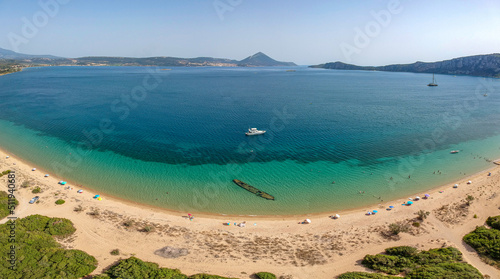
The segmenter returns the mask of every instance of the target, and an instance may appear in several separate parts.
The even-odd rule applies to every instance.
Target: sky
[[[205,56],[240,60],[260,51],[279,61],[294,62],[300,65],[310,65],[338,61],[360,65],[381,65],[419,61],[430,62],[465,56],[500,52],[500,0],[461,1],[457,0],[428,1],[406,0],[339,1],[307,0],[152,0],[148,1],[116,0],[101,1],[91,0],[0,0],[0,47],[28,54],[47,54],[65,57],[102,56],[142,57],[167,56],[190,58]]]

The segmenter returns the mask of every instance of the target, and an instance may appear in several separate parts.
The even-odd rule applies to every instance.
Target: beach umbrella
[[[44,178],[45,177],[49,177],[49,174],[45,174]]]
[[[378,213],[378,211],[376,210],[371,211],[374,213]]]
[[[427,198],[431,196],[428,194],[423,195]]]
[[[36,168],[33,168],[32,171],[36,171]]]
[[[64,185],[68,183],[64,181],[63,181],[62,180],[61,185]]]
[[[99,195],[95,195],[94,198],[99,198],[101,196]]]
[[[305,222],[309,224],[310,222],[311,224],[311,220],[310,219],[306,219]]]
[[[471,184],[472,182],[473,181],[468,181],[467,184]]]
[[[77,193],[83,193],[83,190],[78,190]]]
[[[57,183],[62,184],[63,181],[60,181]]]
[[[391,209],[395,207],[391,205],[391,206],[388,207],[391,208]]]
[[[416,199],[414,200],[419,200],[421,198],[418,196],[414,198]]]
[[[335,218],[340,218],[340,216],[341,215],[337,214],[336,213]]]
[[[370,215],[373,213],[369,211],[365,214]]]
[[[6,156],[6,160],[7,159],[11,156]]]
[[[103,199],[100,197],[97,199],[100,201]]]
[[[408,205],[412,205],[414,203],[412,201],[408,201],[407,203]]]

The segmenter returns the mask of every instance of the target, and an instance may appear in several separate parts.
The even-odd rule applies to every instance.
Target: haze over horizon
[[[400,0],[380,0],[367,2],[357,1],[347,3],[314,1],[275,1],[270,3],[265,1],[225,0],[172,2],[168,1],[150,1],[147,5],[132,1],[89,1],[81,2],[65,0],[0,1],[0,47],[28,54],[44,54],[66,57],[103,56],[138,57],[167,56],[188,58],[195,57],[214,57],[240,60],[260,51],[279,61],[295,62],[300,65],[307,65],[338,61],[360,65],[384,65],[420,61],[431,62],[472,55],[496,53],[500,52],[500,2],[494,1],[457,2],[449,0],[437,2]]]

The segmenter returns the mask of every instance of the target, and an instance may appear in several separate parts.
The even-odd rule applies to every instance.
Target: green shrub
[[[440,264],[429,266],[424,266],[416,269],[408,273],[404,278],[415,279],[419,279],[423,278],[430,279],[453,278],[483,279],[483,277],[477,269],[470,265],[465,263],[440,263]]]
[[[433,278],[437,279],[446,278],[482,278],[480,272],[471,265],[462,262],[462,254],[458,249],[450,247],[445,248],[431,249],[427,251],[419,251],[413,247],[403,246],[385,249],[388,255],[377,254],[379,255],[366,255],[362,262],[366,267],[392,275],[406,274],[405,278]],[[357,278],[387,278],[385,277],[370,277],[364,273],[347,273],[338,278],[344,279]]]
[[[430,214],[430,212],[428,211],[422,210],[420,210],[415,214],[418,215],[417,218],[418,219],[422,221],[426,219]]]
[[[49,217],[40,215],[31,215],[19,220],[18,219],[18,224],[24,227],[28,231],[32,232],[36,232],[37,231],[42,232],[45,230],[50,219]]]
[[[500,230],[500,216],[495,216],[493,217],[488,217],[487,221],[486,222],[488,225],[489,226],[495,229]]]
[[[12,171],[9,170],[5,170],[7,171],[3,171],[0,175],[1,178],[3,175],[6,175],[10,173]]]
[[[115,249],[111,251],[110,254],[113,255],[119,255],[120,253],[119,249]]]
[[[412,262],[407,258],[398,256],[384,255],[379,254],[377,255],[366,255],[362,261],[363,265],[375,270],[381,271],[388,274],[395,275],[399,274],[407,268],[412,266]]]
[[[54,239],[51,235],[63,235],[68,232],[65,225],[71,224],[70,231],[74,232],[74,228],[69,220],[58,218],[51,218],[39,215],[32,215],[25,218],[16,220],[16,255],[18,259],[16,266],[16,270],[10,270],[7,263],[0,265],[0,278],[70,278],[74,279],[84,277],[91,273],[97,266],[97,262],[95,258],[79,250],[64,250]],[[0,225],[0,253],[6,255],[11,247],[8,241],[8,231],[11,231],[7,223]]]
[[[274,274],[266,272],[258,272],[260,273],[256,273],[256,276],[260,279],[276,279],[276,276]]]
[[[50,218],[48,222],[45,231],[51,235],[65,237],[74,233],[76,230],[73,225],[73,224],[70,220],[62,218]]]
[[[483,256],[491,257],[491,258],[499,262],[500,258],[500,230],[494,229],[488,229],[484,227],[477,227],[474,231],[464,236],[463,240],[468,244],[478,251],[477,252]]]
[[[41,192],[41,188],[37,186],[37,187],[32,190],[32,193],[35,194],[40,193]]]
[[[15,199],[14,198],[13,203],[9,204],[9,193],[2,191],[0,191],[0,219],[2,219],[10,215],[11,209],[13,209],[12,206],[13,205],[17,206],[20,203]],[[9,210],[9,206],[11,207]]]
[[[107,270],[106,273],[110,278],[120,278],[124,279],[141,278],[168,278],[183,279],[187,279],[187,276],[183,274],[177,269],[159,268],[157,264],[149,262],[145,262],[135,257],[132,257],[127,259],[119,261],[118,263]]]
[[[402,232],[408,232],[409,230],[409,225],[406,223],[391,223],[389,226],[389,230],[393,235],[397,235]]]
[[[389,276],[377,273],[357,272],[347,272],[337,277],[337,279],[395,279],[399,279],[402,277],[390,276]]]
[[[415,255],[418,254],[418,250],[416,248],[408,246],[397,246],[399,247],[394,247],[385,249],[385,252],[389,255],[397,256],[410,257]]]
[[[61,199],[59,199],[55,202],[57,205],[61,205],[65,203],[65,200]]]
[[[28,232],[43,232],[55,236],[59,236],[64,237],[73,234],[76,230],[70,220],[62,218],[50,218],[45,216],[39,215],[31,215],[19,220],[18,221],[18,225],[24,228]]]

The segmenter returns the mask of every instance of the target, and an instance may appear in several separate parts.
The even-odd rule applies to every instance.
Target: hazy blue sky
[[[391,0],[358,1],[294,0],[172,0],[150,1],[112,0],[106,1],[84,0],[52,0],[30,1],[0,0],[0,47],[30,54],[49,54],[67,57],[96,56],[123,56],[138,57],[161,56],[190,57],[206,56],[242,59],[256,52],[261,51],[280,61],[291,61],[304,65],[335,61],[340,61],[363,65],[380,65],[394,63],[409,63],[417,61],[434,61],[469,55],[500,52],[500,0],[468,1],[447,0],[443,1]],[[377,20],[375,14],[384,15]],[[48,3],[44,10],[42,3]]]

